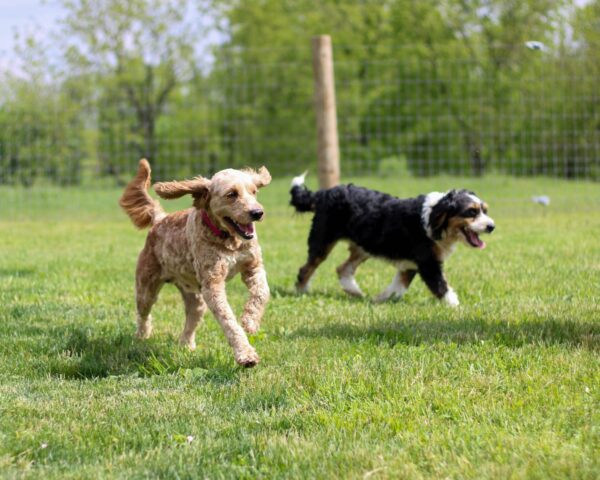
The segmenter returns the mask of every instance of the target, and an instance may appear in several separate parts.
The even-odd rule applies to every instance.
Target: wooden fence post
[[[339,152],[335,90],[331,36],[323,35],[312,38],[314,85],[314,97],[317,125],[318,157],[318,169],[319,185],[321,189],[329,188],[338,184],[340,179]]]

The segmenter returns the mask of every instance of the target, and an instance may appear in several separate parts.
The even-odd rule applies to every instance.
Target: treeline
[[[62,51],[58,59],[47,59],[48,44],[28,38],[19,46],[20,67],[4,73],[0,90],[0,184],[29,186],[39,181],[64,185],[122,181],[130,175],[139,156],[151,159],[156,179],[208,174],[223,167],[266,164],[274,174],[294,173],[315,163],[315,122],[312,107],[312,72],[310,38],[323,32],[333,35],[342,163],[345,173],[436,175],[441,173],[469,175],[496,173],[600,179],[600,97],[596,86],[600,64],[600,0],[581,6],[569,1],[542,0],[358,1],[269,0],[204,2],[147,0],[90,2],[81,0],[65,2],[65,17],[54,32]]]

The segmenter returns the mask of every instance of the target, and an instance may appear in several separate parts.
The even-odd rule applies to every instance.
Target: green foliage
[[[0,184],[31,186],[36,180],[45,180],[60,185],[78,184],[80,180],[81,144],[83,132],[83,124],[76,98],[65,83],[57,88],[42,84],[29,84],[10,78],[10,92],[7,99],[0,105]],[[55,108],[57,104],[61,105],[60,111]]]
[[[150,0],[91,2],[84,0],[63,2],[68,11],[61,34],[71,44],[66,58],[74,71],[94,72],[97,80],[98,102],[98,156],[100,173],[118,175],[128,170],[131,159],[145,157],[152,161],[159,159],[161,141],[158,124],[171,96],[179,84],[190,77],[193,71],[194,49],[199,33],[185,18],[191,3],[186,0]],[[124,158],[125,153],[131,158]]]
[[[190,0],[149,0],[92,2],[85,0],[65,0],[66,15],[57,34],[66,47],[66,55],[51,70],[37,43],[29,39],[19,48],[27,74],[4,83],[19,93],[0,104],[0,123],[8,125],[0,137],[1,183],[24,183],[49,179],[59,183],[84,181],[82,170],[125,181],[139,156],[151,159],[157,180],[210,172],[226,167],[268,165],[273,174],[290,173],[315,163],[316,149],[310,38],[325,32],[333,36],[340,145],[344,175],[378,172],[383,159],[403,155],[412,176],[455,174],[479,176],[490,172],[595,179],[600,177],[598,142],[599,109],[595,85],[599,70],[597,22],[600,17],[599,1],[582,6],[569,0],[510,0],[340,2],[336,0],[256,1],[216,0],[194,3]],[[209,54],[203,50],[209,30],[214,43]],[[531,39],[546,46],[538,51],[525,47]],[[70,95],[73,88],[85,94]]]

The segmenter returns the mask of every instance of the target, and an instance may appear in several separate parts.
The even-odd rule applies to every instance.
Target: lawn
[[[165,286],[154,310],[154,336],[146,343],[134,339],[133,271],[146,234],[135,230],[116,206],[119,191],[47,190],[25,194],[0,190],[0,204],[9,206],[0,226],[0,475],[4,478],[410,478],[600,478],[600,198],[598,185],[542,180],[466,180],[443,178],[405,182],[367,178],[355,182],[401,195],[458,185],[471,186],[488,204],[498,227],[482,252],[460,247],[446,265],[447,276],[463,304],[454,311],[437,303],[418,278],[402,301],[382,305],[345,296],[337,284],[334,267],[345,258],[345,248],[340,244],[316,274],[310,295],[297,296],[292,289],[297,269],[304,261],[310,216],[292,215],[287,196],[287,180],[277,180],[260,194],[269,216],[258,228],[272,294],[261,331],[251,338],[262,362],[250,371],[237,367],[221,331],[210,313],[198,331],[198,351],[188,352],[176,346],[184,310],[175,287]],[[360,268],[357,281],[371,297],[386,286],[395,272],[391,267],[373,259]],[[231,303],[239,313],[246,294],[237,278],[227,286]],[[531,194],[549,194],[553,202],[547,209],[530,202]],[[15,200],[23,201],[23,210],[15,209]]]

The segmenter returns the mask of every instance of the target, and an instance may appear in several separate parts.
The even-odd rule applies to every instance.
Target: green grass
[[[309,296],[295,296],[292,286],[296,272],[305,259],[305,245],[310,216],[293,216],[287,205],[287,181],[277,181],[261,193],[269,217],[258,227],[273,295],[260,332],[251,339],[263,361],[252,371],[238,368],[219,328],[210,313],[198,333],[196,353],[179,349],[176,341],[183,322],[183,309],[175,288],[165,286],[154,312],[155,334],[147,343],[134,340],[133,271],[146,233],[136,231],[116,208],[117,191],[59,191],[32,192],[0,191],[0,203],[24,198],[29,220],[19,219],[15,210],[0,225],[0,475],[5,478],[422,478],[600,478],[600,237],[600,212],[597,185],[541,180],[466,180],[445,178],[403,182],[362,178],[358,183],[403,195],[467,184],[488,202],[498,227],[483,252],[460,247],[446,265],[447,276],[463,303],[457,311],[438,305],[418,278],[403,301],[382,305],[343,296],[333,268],[345,258],[345,248],[339,245],[317,273]],[[371,297],[387,285],[394,273],[392,267],[371,259],[359,270],[358,281]],[[246,294],[237,278],[228,285],[230,302],[239,313]],[[546,210],[530,202],[531,194],[550,194],[554,203]]]

